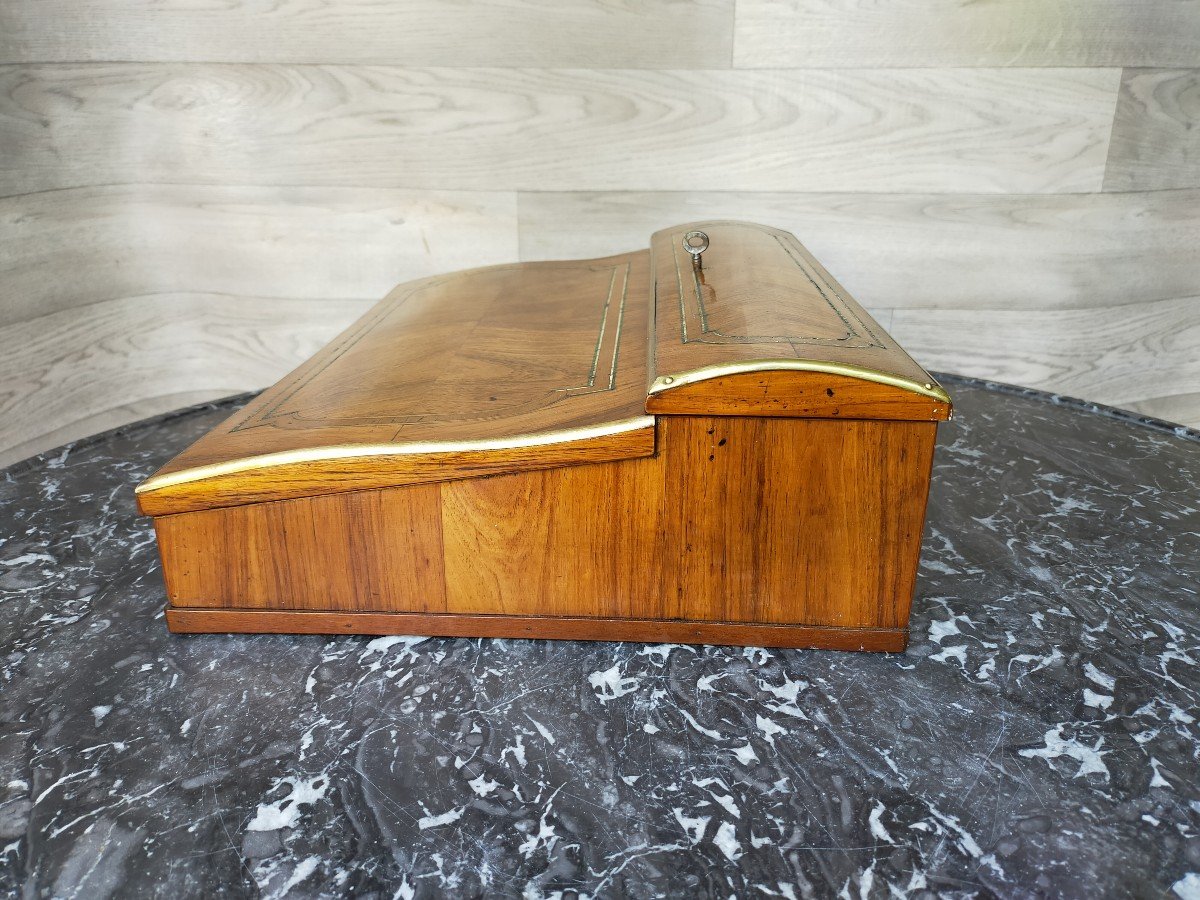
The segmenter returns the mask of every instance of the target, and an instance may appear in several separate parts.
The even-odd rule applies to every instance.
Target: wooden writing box
[[[166,619],[172,631],[408,634],[632,640],[883,650],[905,648],[937,427],[951,412],[950,398],[788,233],[744,223],[718,222],[658,231],[647,250],[601,259],[498,266],[430,278],[401,286],[317,355],[171,461],[137,489],[139,509],[154,518],[169,600]],[[696,266],[683,238],[695,227],[712,242]]]

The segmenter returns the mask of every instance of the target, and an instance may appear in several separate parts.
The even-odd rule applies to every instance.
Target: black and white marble
[[[941,433],[909,652],[891,655],[704,647],[399,638],[167,635],[162,618],[163,586],[149,521],[135,515],[131,486],[236,407],[236,401],[185,411],[46,454],[0,475],[0,892],[23,897],[673,897],[1200,896],[1200,435],[1060,399],[949,378],[959,414]]]

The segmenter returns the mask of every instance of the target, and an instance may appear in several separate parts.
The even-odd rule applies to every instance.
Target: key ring
[[[682,243],[683,249],[691,255],[694,267],[698,268],[702,267],[701,256],[708,247],[710,242],[707,234],[702,231],[689,231],[684,235]]]

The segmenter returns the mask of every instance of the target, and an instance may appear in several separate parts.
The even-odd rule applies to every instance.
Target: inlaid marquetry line
[[[692,266],[690,255],[685,262],[681,258],[678,236],[672,237],[672,254],[676,272],[679,302],[682,343],[703,343],[717,345],[733,343],[744,344],[771,343],[789,345],[799,358],[803,355],[796,345],[814,345],[852,347],[860,349],[887,349],[885,345],[866,323],[846,306],[844,298],[831,284],[810,269],[779,234],[772,234],[774,239],[796,267],[813,287],[829,309],[842,323],[846,331],[845,338],[824,338],[813,336],[779,335],[729,335],[709,326],[709,314],[703,295],[705,269]],[[697,317],[701,327],[701,337],[689,337],[685,299],[689,292],[695,296]],[[684,267],[691,271],[691,291],[684,291]],[[837,297],[838,304],[832,299],[826,289]],[[722,340],[711,340],[708,336],[716,336]]]
[[[839,291],[825,278],[821,277],[820,283],[814,278],[815,270],[811,270],[796,254],[794,240],[788,236],[792,243],[785,241],[784,236],[775,233],[774,239],[818,292],[826,303],[843,322],[850,333],[859,336],[850,321],[850,317],[868,337],[870,342],[866,347],[880,349],[885,349],[885,345],[864,320],[856,314]],[[836,296],[840,306],[834,304],[826,293],[826,288]]]
[[[589,377],[586,384],[578,387],[556,389],[573,397],[583,394],[614,390],[616,386],[616,376],[624,315],[628,291],[629,267],[627,263],[624,267],[613,267],[607,296],[602,313],[600,328],[595,347]],[[600,357],[606,336],[609,317],[618,273],[622,276],[621,296],[618,302],[617,317],[608,381],[606,387],[594,388],[599,367]]]
[[[368,335],[375,328],[420,291],[436,288],[454,276],[432,278],[367,317],[349,332],[334,352],[318,366],[298,371],[292,385],[273,403],[252,418],[231,428],[231,433],[262,427],[314,427],[401,426],[391,440],[398,441],[405,426],[489,420],[532,412],[574,397],[615,390],[630,271],[629,264],[605,266],[575,263],[542,263],[537,266],[586,268],[591,271],[611,270],[600,318],[600,323],[586,383],[570,387],[548,389],[548,394],[517,404],[489,410],[486,414],[448,417],[416,412],[405,415],[330,419],[307,418],[285,408],[295,396]],[[611,341],[611,359],[607,363],[608,376],[600,387],[596,385],[605,348]],[[618,276],[621,282],[615,327],[611,327],[612,311]],[[488,271],[528,268],[528,263],[490,267]]]

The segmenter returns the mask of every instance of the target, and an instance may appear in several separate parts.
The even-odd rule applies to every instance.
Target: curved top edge
[[[656,420],[648,415],[598,425],[538,433],[514,435],[499,439],[458,441],[331,445],[270,453],[229,460],[150,477],[136,487],[135,494],[144,495],[180,485],[213,478],[291,465],[373,457],[434,455],[448,453],[491,452],[571,443],[653,428]]]
[[[786,358],[763,358],[755,360],[712,364],[681,373],[659,376],[650,385],[648,393],[652,395],[683,386],[729,375],[758,372],[777,371],[793,371],[816,372],[843,376],[887,385],[918,394],[952,407],[953,401],[947,393],[936,381],[918,382],[878,370],[852,364],[808,359]]]

